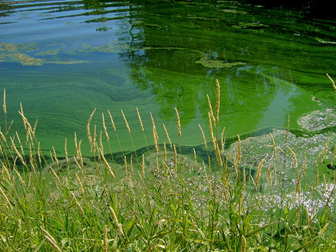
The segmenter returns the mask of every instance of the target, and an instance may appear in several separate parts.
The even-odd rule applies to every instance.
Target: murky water
[[[38,119],[37,133],[43,149],[48,150],[53,146],[62,153],[64,146],[64,138],[68,139],[70,149],[75,131],[79,138],[86,139],[86,123],[92,111],[97,108],[91,126],[98,125],[98,134],[102,124],[101,114],[104,113],[111,136],[113,132],[106,109],[112,113],[124,149],[131,149],[132,145],[120,109],[125,112],[136,148],[143,147],[145,143],[136,111],[136,106],[141,114],[149,144],[153,143],[152,131],[149,111],[153,114],[161,143],[166,140],[162,124],[166,125],[172,139],[177,142],[175,107],[179,110],[182,126],[182,144],[195,145],[203,142],[198,126],[200,123],[206,130],[208,105],[206,95],[210,96],[214,108],[216,95],[216,78],[221,84],[221,103],[220,126],[225,128],[228,137],[269,127],[286,128],[289,113],[291,129],[302,129],[297,120],[303,115],[310,112],[334,107],[334,89],[325,74],[336,75],[336,21],[311,17],[308,11],[291,8],[266,8],[237,1],[196,1],[190,2],[134,1],[1,1],[0,6],[0,89],[6,89],[8,118],[15,120],[13,128],[20,130],[19,102],[22,102],[25,114],[32,124]],[[119,144],[114,144],[113,151],[119,151]]]

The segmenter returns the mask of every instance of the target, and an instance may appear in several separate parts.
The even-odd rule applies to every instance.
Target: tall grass
[[[65,140],[65,159],[58,158],[53,148],[50,159],[45,157],[35,136],[36,124],[32,127],[21,108],[20,112],[26,132],[25,136],[20,136],[7,122],[6,100],[4,95],[0,137],[1,170],[0,185],[0,251],[230,251],[335,251],[336,241],[334,204],[335,196],[335,184],[316,174],[316,180],[304,187],[302,183],[308,168],[304,162],[299,166],[296,153],[287,143],[288,129],[286,135],[286,149],[278,147],[274,137],[270,136],[273,159],[277,160],[279,152],[286,155],[297,172],[294,185],[284,189],[283,175],[287,167],[279,168],[277,162],[267,163],[263,158],[259,164],[251,168],[242,166],[242,141],[238,135],[236,152],[229,161],[225,151],[224,129],[219,129],[220,87],[217,79],[216,84],[217,92],[214,112],[211,101],[208,95],[210,142],[206,140],[204,129],[199,125],[204,142],[205,155],[200,158],[195,148],[186,156],[179,141],[177,148],[172,142],[167,129],[163,126],[169,145],[159,143],[155,122],[151,114],[154,147],[147,146],[146,151],[142,153],[134,149],[129,153],[122,151],[121,162],[112,152],[104,115],[102,117],[105,139],[90,125],[95,109],[87,122],[87,133],[93,157],[83,157],[80,142],[74,134],[76,156],[67,157],[67,140]],[[179,113],[175,107],[179,140],[182,136]],[[121,111],[133,145],[133,138],[125,114]],[[108,110],[112,126],[121,147],[117,131],[111,114]],[[145,131],[137,108],[141,131]],[[108,155],[104,149],[104,141],[109,145]]]

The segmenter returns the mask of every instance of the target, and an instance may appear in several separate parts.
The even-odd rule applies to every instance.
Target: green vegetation
[[[224,131],[218,128],[220,101],[220,87],[217,80],[216,105],[214,111],[208,95],[210,142],[206,140],[204,130],[199,126],[204,142],[204,152],[200,156],[195,148],[189,155],[182,154],[183,145],[172,143],[166,129],[167,143],[159,144],[155,122],[151,115],[154,145],[141,150],[111,154],[105,149],[111,149],[110,134],[117,134],[112,115],[108,115],[114,131],[108,133],[104,116],[101,133],[90,124],[95,112],[91,114],[87,124],[87,136],[91,146],[92,157],[82,157],[81,142],[75,137],[76,156],[67,157],[67,142],[64,159],[57,157],[55,148],[48,159],[44,155],[35,136],[36,127],[28,122],[21,107],[20,113],[26,132],[26,136],[19,136],[7,121],[5,92],[0,135],[1,158],[0,197],[0,251],[214,251],[334,251],[336,245],[335,212],[335,181],[318,171],[321,164],[328,158],[330,168],[334,168],[333,157],[328,156],[329,140],[319,152],[313,177],[310,171],[315,167],[308,167],[309,162],[298,162],[299,153],[295,153],[289,145],[289,131],[285,131],[285,144],[278,147],[276,136],[269,134],[271,141],[269,148],[274,162],[269,162],[264,158],[254,166],[242,165],[243,156],[242,141],[239,136],[234,148],[230,149],[231,158],[227,157]],[[179,113],[176,108],[177,128],[178,137],[182,138]],[[144,130],[140,114],[137,109],[142,132]],[[289,182],[284,179],[287,172],[291,174]],[[128,125],[126,116],[122,113],[127,129]],[[129,129],[130,139],[134,147],[132,135]],[[287,162],[280,162],[281,154]]]

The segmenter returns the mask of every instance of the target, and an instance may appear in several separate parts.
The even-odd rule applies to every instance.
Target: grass
[[[112,115],[108,113],[114,132],[108,132],[103,114],[103,132],[91,127],[94,110],[87,123],[87,134],[91,149],[92,157],[83,157],[81,153],[81,142],[75,137],[76,155],[68,157],[65,143],[65,158],[58,158],[53,148],[50,157],[45,157],[35,136],[36,127],[28,122],[21,107],[20,113],[26,132],[25,136],[19,136],[7,121],[6,100],[4,92],[2,126],[0,133],[1,161],[0,194],[0,251],[234,251],[334,251],[336,244],[334,203],[335,197],[335,182],[317,172],[320,166],[316,165],[315,179],[307,178],[307,171],[312,169],[305,160],[301,162],[289,143],[288,130],[283,132],[285,141],[281,146],[276,143],[276,135],[270,134],[269,156],[259,159],[254,168],[243,165],[244,157],[243,140],[238,136],[231,158],[227,157],[224,131],[218,128],[220,103],[220,87],[217,80],[217,94],[214,112],[209,97],[209,142],[205,137],[203,129],[199,126],[204,142],[201,156],[198,149],[189,149],[186,155],[185,147],[171,142],[168,131],[164,128],[168,142],[159,143],[154,119],[151,115],[154,146],[128,152],[112,153],[109,135],[113,133],[118,137]],[[316,163],[324,162],[329,147],[329,140],[321,150]],[[178,135],[180,140],[182,136],[179,114],[175,108]],[[126,116],[122,113],[133,146],[132,134]],[[136,110],[143,133],[144,129],[139,110]],[[291,181],[285,181],[286,173],[291,173]],[[144,133],[144,141],[148,141]],[[278,160],[289,161],[284,163]]]

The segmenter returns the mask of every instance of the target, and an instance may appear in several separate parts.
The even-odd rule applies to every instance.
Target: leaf
[[[135,218],[130,221],[128,223],[125,227],[124,230],[127,235],[128,238],[131,234],[134,227],[136,223],[136,218]]]
[[[279,222],[275,222],[268,224],[254,230],[246,235],[245,238],[249,237],[255,234],[260,232],[261,231],[274,224],[278,223]]]

